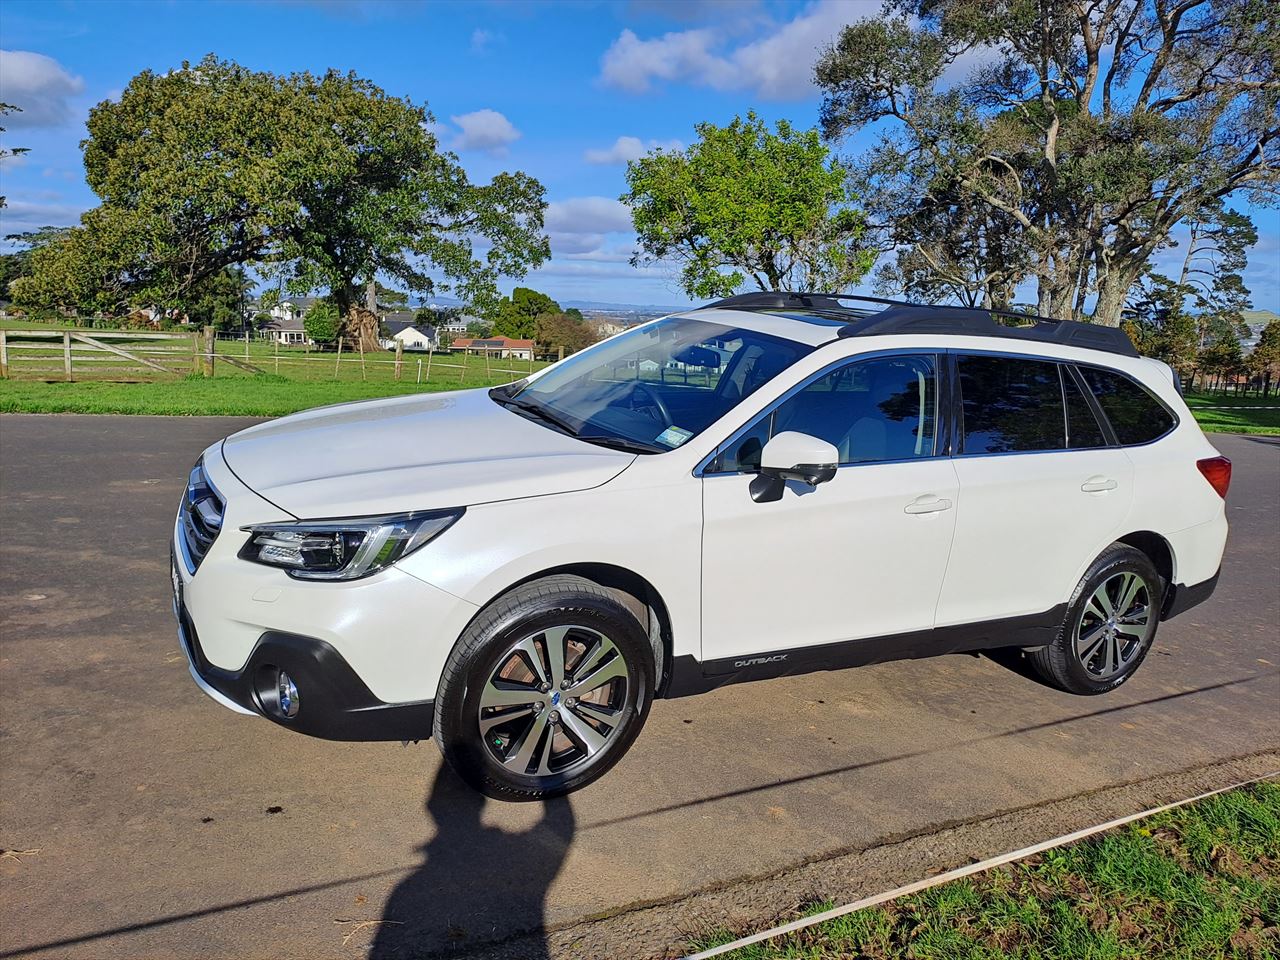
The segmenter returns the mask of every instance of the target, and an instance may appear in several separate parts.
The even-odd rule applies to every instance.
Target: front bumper
[[[298,732],[323,739],[356,741],[416,740],[431,737],[433,718],[433,700],[388,704],[377,699],[336,649],[322,640],[275,631],[262,633],[241,670],[230,670],[214,666],[205,658],[194,625],[184,605],[176,605],[179,639],[196,683],[214,700],[238,713],[259,715]],[[287,671],[299,689],[299,711],[289,719],[269,709],[270,695],[277,669]]]

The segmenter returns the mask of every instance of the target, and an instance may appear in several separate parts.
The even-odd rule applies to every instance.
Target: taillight
[[[1232,469],[1232,463],[1228,458],[1221,456],[1197,460],[1197,467],[1208,482],[1219,495],[1225,499],[1230,485]]]

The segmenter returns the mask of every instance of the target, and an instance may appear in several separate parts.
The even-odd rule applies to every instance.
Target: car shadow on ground
[[[564,798],[540,802],[540,819],[526,830],[506,830],[482,823],[482,813],[488,800],[463,782],[442,762],[425,802],[425,813],[433,828],[431,839],[420,848],[424,863],[397,886],[388,899],[368,957],[372,960],[402,960],[452,948],[464,953],[469,945],[490,944],[505,931],[520,931],[520,956],[529,960],[548,959],[544,932],[547,891],[562,867],[576,827],[572,808]]]

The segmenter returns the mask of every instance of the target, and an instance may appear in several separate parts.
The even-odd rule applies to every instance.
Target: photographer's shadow
[[[520,956],[535,960],[548,958],[544,929],[547,891],[561,868],[574,832],[574,815],[567,799],[542,801],[540,821],[524,831],[509,831],[480,822],[486,798],[465,784],[442,762],[425,803],[426,814],[436,827],[433,837],[422,848],[424,864],[400,883],[389,898],[369,956],[372,960],[397,960],[453,950],[466,954],[468,948],[517,935],[526,936]]]

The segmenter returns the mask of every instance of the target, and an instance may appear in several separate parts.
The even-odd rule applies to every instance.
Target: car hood
[[[369,515],[460,506],[573,491],[599,486],[616,476],[635,459],[635,454],[594,446],[531,420],[497,404],[484,389],[374,400],[315,409],[252,427],[226,439],[221,450],[228,466],[244,484],[280,508],[302,519]]]

